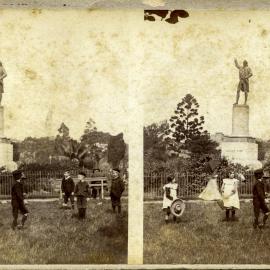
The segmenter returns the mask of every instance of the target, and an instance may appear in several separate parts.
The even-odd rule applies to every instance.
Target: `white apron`
[[[238,192],[238,188],[239,180],[238,180],[234,178],[233,179],[227,178],[228,179],[223,179],[223,183],[222,198],[224,205],[224,207],[228,208],[232,208],[233,207],[237,209],[240,209],[240,204]],[[233,192],[234,190],[234,194]]]
[[[169,183],[163,186],[164,193],[163,200],[163,209],[166,208],[171,207],[171,205],[173,201],[173,200],[177,199],[177,192],[178,184],[176,183]],[[170,190],[170,196],[174,199],[172,200],[168,199],[166,196],[166,188],[169,188]]]
[[[206,201],[221,200],[222,198],[218,188],[217,179],[215,178],[211,178],[208,182],[206,187],[205,188],[199,196],[199,198]]]

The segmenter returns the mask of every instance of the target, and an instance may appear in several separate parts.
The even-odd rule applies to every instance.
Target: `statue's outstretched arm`
[[[4,78],[7,77],[7,74],[5,69],[3,67],[3,72]]]
[[[7,78],[7,74],[4,68],[2,66],[2,74],[0,78],[0,80],[3,80],[6,76]]]
[[[240,68],[240,67],[236,58],[234,60],[235,65],[239,70]]]

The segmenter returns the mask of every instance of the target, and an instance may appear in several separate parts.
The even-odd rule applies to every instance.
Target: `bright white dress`
[[[171,207],[171,205],[173,201],[173,200],[177,199],[177,194],[178,184],[176,183],[169,183],[163,186],[164,193],[163,200],[163,209],[166,208]],[[168,199],[166,196],[166,188],[170,188],[170,196],[174,199],[172,200]]]
[[[206,187],[205,188],[199,196],[199,198],[206,201],[221,200],[222,198],[218,188],[217,179],[215,178],[211,178],[208,182]]]
[[[223,185],[224,185],[222,194],[222,198],[224,205],[224,207],[229,208],[233,207],[237,209],[240,209],[240,203],[239,199],[238,190],[239,180],[234,178],[233,179],[227,178],[228,179],[223,179]],[[235,191],[235,193],[234,194],[231,192]]]

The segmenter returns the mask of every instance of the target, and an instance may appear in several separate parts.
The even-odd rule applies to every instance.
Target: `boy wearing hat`
[[[23,228],[28,216],[29,211],[28,210],[25,205],[24,200],[23,189],[23,185],[22,180],[26,178],[21,170],[17,170],[12,173],[14,178],[15,182],[12,187],[11,194],[12,199],[11,200],[13,218],[12,229],[15,230],[16,228],[21,229]],[[23,216],[21,221],[21,225],[18,226],[18,221],[17,223],[18,216],[19,210]]]
[[[63,206],[67,206],[68,200],[69,198],[71,202],[72,209],[74,209],[74,191],[75,185],[73,180],[70,175],[70,173],[68,170],[64,172],[64,178],[63,176],[61,187],[64,198],[64,201]]]
[[[253,187],[253,199],[254,215],[255,217],[253,227],[254,225],[254,228],[260,227],[264,227],[266,223],[266,221],[270,213],[269,209],[266,204],[265,200],[266,196],[265,191],[265,185],[264,181],[266,177],[265,178],[264,173],[262,169],[261,169],[254,171],[254,175],[256,179],[256,182]],[[263,222],[260,226],[259,224],[259,217],[261,209],[264,214],[263,221]]]
[[[86,174],[83,172],[79,172],[78,176],[79,182],[76,184],[75,189],[75,195],[77,199],[77,201],[78,215],[79,219],[83,219],[86,217],[87,199],[88,195],[89,197],[89,186],[87,182],[85,182],[85,180]]]
[[[121,211],[121,197],[123,192],[125,188],[125,184],[124,183],[120,177],[120,170],[116,168],[112,170],[112,180],[111,184],[110,193],[111,200],[113,212],[115,213],[116,210],[116,206],[118,208],[118,212],[120,215]]]

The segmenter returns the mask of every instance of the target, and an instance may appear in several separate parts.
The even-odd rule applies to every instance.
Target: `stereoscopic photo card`
[[[5,1],[0,0],[0,252],[0,269],[248,269],[269,269],[269,251],[270,135],[269,115],[270,25],[270,3],[257,4],[251,1],[167,1],[163,0],[105,1]]]

